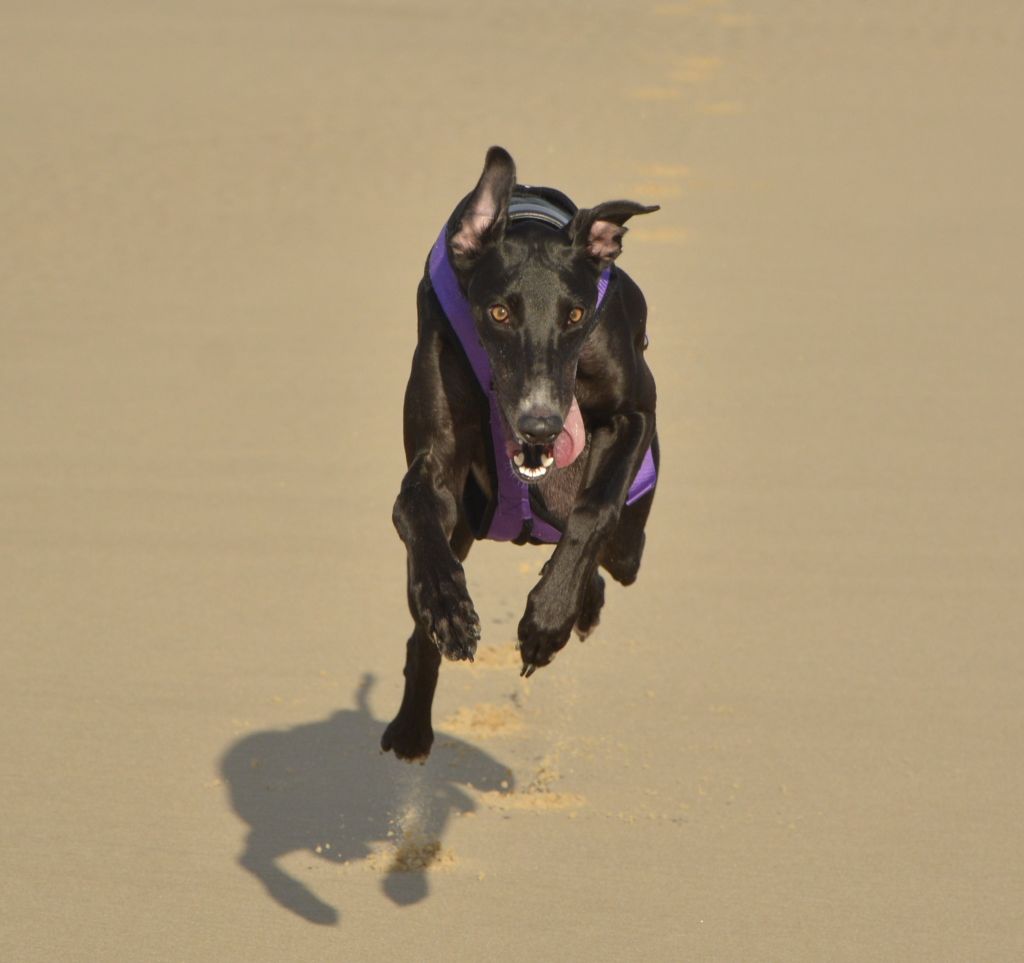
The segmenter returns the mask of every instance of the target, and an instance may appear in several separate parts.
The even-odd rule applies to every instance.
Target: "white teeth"
[[[518,474],[522,477],[531,480],[536,480],[546,475],[547,471],[555,463],[552,454],[544,453],[540,455],[541,464],[538,466],[527,466],[524,452],[520,450],[515,453],[512,457],[512,461]]]
[[[547,467],[539,467],[533,468],[520,465],[518,468],[519,473],[528,478],[533,479],[537,479],[544,476],[547,471]]]

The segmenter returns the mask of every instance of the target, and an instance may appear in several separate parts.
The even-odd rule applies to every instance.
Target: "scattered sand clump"
[[[551,787],[561,776],[558,763],[558,752],[554,751],[549,753],[542,759],[532,780],[522,792],[508,791],[507,784],[503,783],[501,790],[477,792],[477,796],[482,803],[492,809],[541,812],[576,810],[586,805],[586,798],[580,794],[553,791]]]
[[[486,703],[482,703],[472,707],[462,707],[441,723],[444,729],[453,733],[483,738],[508,734],[520,731],[524,724],[519,712],[512,706],[503,706]]]
[[[479,646],[476,652],[472,663],[462,663],[473,669],[500,669],[519,668],[522,664],[521,656],[514,644],[509,643],[505,645],[488,644]]]
[[[444,848],[439,839],[423,830],[423,816],[418,807],[411,805],[394,822],[395,829],[388,835],[394,835],[395,841],[382,847],[370,856],[368,862],[374,870],[385,873],[406,872],[421,872],[427,870],[449,869],[455,866],[457,859],[452,851]]]
[[[518,811],[550,812],[555,811],[576,810],[586,805],[586,799],[581,795],[572,793],[529,790],[520,793],[494,790],[477,793],[480,802],[492,809],[507,811],[513,810]]]

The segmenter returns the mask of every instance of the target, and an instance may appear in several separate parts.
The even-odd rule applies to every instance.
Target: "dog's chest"
[[[551,472],[543,479],[529,487],[531,501],[536,514],[563,530],[576,500],[583,476],[585,466],[589,452],[590,443],[589,435],[584,449],[571,465]],[[472,476],[483,498],[488,500],[494,498],[496,489],[495,480],[487,466],[487,459],[482,444],[472,463]]]
[[[568,517],[576,501],[589,451],[589,439],[587,445],[571,465],[550,473],[533,487],[542,510],[542,514],[554,522],[559,529],[564,530]]]

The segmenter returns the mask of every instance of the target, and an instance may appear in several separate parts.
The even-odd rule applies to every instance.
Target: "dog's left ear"
[[[627,220],[636,215],[651,213],[659,210],[659,205],[645,206],[632,201],[618,200],[601,203],[593,208],[579,210],[568,226],[570,239],[577,247],[586,249],[588,255],[603,267],[615,260],[622,252],[622,237],[628,231],[624,225]]]
[[[484,169],[465,210],[459,228],[449,239],[453,260],[456,266],[466,267],[475,259],[485,244],[500,239],[506,227],[508,210],[516,178],[516,171],[512,157],[502,147],[494,146],[488,150],[485,160]]]

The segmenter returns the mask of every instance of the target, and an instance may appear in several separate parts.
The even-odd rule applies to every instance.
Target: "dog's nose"
[[[552,443],[558,436],[563,427],[562,418],[556,414],[546,415],[527,414],[520,417],[517,424],[518,431],[523,439],[530,444],[545,445]]]

